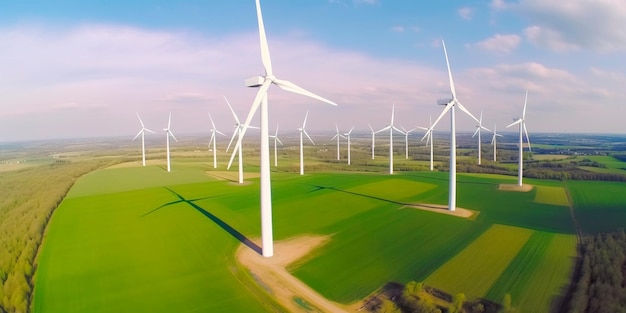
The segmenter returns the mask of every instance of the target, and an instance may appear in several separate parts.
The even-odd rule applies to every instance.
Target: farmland
[[[295,175],[298,163],[293,152],[283,151],[272,175],[274,235],[277,241],[311,234],[328,236],[328,242],[286,268],[297,278],[328,299],[345,304],[357,303],[374,295],[389,282],[403,283],[420,281],[451,295],[463,292],[469,300],[481,298],[500,303],[506,294],[510,295],[514,307],[524,312],[549,311],[567,287],[576,254],[576,233],[569,202],[584,232],[611,231],[623,226],[626,198],[618,196],[624,183],[524,179],[535,188],[527,192],[498,190],[498,185],[515,183],[515,176],[467,173],[458,175],[458,206],[477,212],[471,219],[419,210],[407,205],[420,203],[443,204],[447,202],[448,173],[410,170],[387,175],[388,160],[379,156],[375,162],[355,160],[355,171],[336,161],[325,161],[327,151],[310,149],[306,152],[320,161],[307,163],[304,176]],[[162,162],[149,159],[147,168],[132,162],[94,171],[78,179],[50,220],[38,258],[33,284],[32,312],[185,311],[283,311],[282,305],[273,299],[271,289],[237,262],[235,252],[242,242],[256,252],[261,248],[252,242],[260,236],[258,201],[259,179],[254,155],[246,158],[246,183],[241,185],[231,182],[237,172],[215,169],[196,152],[187,149],[176,152],[171,174],[164,171]],[[408,159],[397,163],[409,169],[425,167],[428,163]],[[305,307],[312,304],[300,299]]]

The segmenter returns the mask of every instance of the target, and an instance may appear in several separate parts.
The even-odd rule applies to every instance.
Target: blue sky
[[[280,129],[295,130],[309,109],[308,132],[355,126],[357,130],[367,130],[367,123],[378,129],[388,124],[391,107],[395,102],[397,124],[407,128],[427,124],[429,114],[436,118],[442,108],[435,104],[438,98],[449,97],[448,78],[441,40],[445,40],[459,100],[477,117],[482,109],[486,126],[502,129],[521,113],[525,90],[529,90],[527,124],[529,132],[563,132],[624,133],[625,102],[626,2],[619,0],[546,1],[536,0],[444,1],[356,0],[261,0],[261,5],[275,74],[340,104],[337,108],[274,88],[270,89],[270,125],[280,124]],[[0,141],[73,137],[134,136],[140,127],[134,112],[140,113],[147,127],[157,131],[166,126],[168,113],[172,111],[172,131],[177,134],[209,132],[208,111],[220,130],[231,133],[233,120],[222,96],[227,96],[242,120],[247,114],[256,90],[244,87],[243,79],[262,73],[254,0],[212,1],[29,1],[7,0],[0,2]],[[473,131],[475,123],[459,112],[457,120],[459,131]],[[436,130],[447,131],[450,123],[444,118]]]

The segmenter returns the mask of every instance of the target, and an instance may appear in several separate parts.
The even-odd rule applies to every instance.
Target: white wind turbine
[[[133,141],[140,135],[141,135],[142,147],[142,166],[144,166],[146,165],[145,156],[145,139],[144,139],[146,131],[151,133],[155,133],[155,132],[146,128],[145,127],[138,113],[136,113],[142,127],[138,134],[134,137],[132,141]]]
[[[478,165],[481,165],[481,151],[482,153],[481,144],[481,129],[483,129],[487,131],[492,131],[482,125],[482,117],[483,115],[481,110],[481,112],[478,125],[476,125],[476,129],[472,137],[476,136],[477,133],[478,135]]]
[[[376,132],[381,132],[387,130],[389,130],[389,139],[390,143],[389,150],[389,174],[393,174],[393,130],[395,130],[400,133],[405,134],[403,132],[394,126],[394,121],[395,103],[392,107],[391,122],[389,125],[378,131]]]
[[[299,131],[300,135],[300,175],[304,175],[304,166],[303,145],[303,133],[307,137],[312,144],[315,145],[314,141],[311,138],[307,132],[306,133],[305,127],[308,115],[308,111],[307,111],[303,122],[302,127],[297,129]]]
[[[352,164],[351,163],[351,132],[353,131],[354,127],[354,125],[348,132],[344,134],[345,137],[343,138],[347,138],[348,152],[348,165]]]
[[[260,186],[261,206],[262,251],[263,257],[271,257],[273,253],[272,212],[271,193],[271,187],[269,159],[268,115],[268,109],[267,92],[272,83],[284,90],[307,96],[333,105],[337,104],[312,93],[288,81],[279,79],[273,74],[269,50],[265,32],[259,0],[256,0],[256,5],[261,51],[261,57],[265,72],[265,76],[257,76],[246,80],[247,87],[259,87],[258,91],[237,143],[237,146],[241,146],[241,141],[244,134],[257,109],[261,106],[261,151],[260,178],[261,182]],[[229,168],[234,158],[234,152],[229,163]]]
[[[427,143],[428,145],[430,140],[430,171],[433,171],[434,167],[433,164],[433,154],[434,156],[433,149],[433,135],[432,120],[430,115],[429,117],[429,127],[427,128],[418,126],[417,128],[421,129],[426,131],[425,135],[424,135],[427,139]],[[422,142],[424,138],[423,136],[422,140]]]
[[[277,165],[277,145],[279,142],[282,146],[283,145],[282,141],[279,139],[278,134],[278,123],[277,125],[275,135],[269,135],[271,136],[269,137],[274,139],[274,148],[275,168]]]
[[[371,142],[372,140],[371,147],[371,151],[372,159],[375,159],[375,134],[379,132],[373,130],[372,126],[368,124],[369,127],[371,132]]]
[[[225,136],[225,134],[224,134],[218,130],[217,129],[211,116],[210,113],[208,115],[212,125],[210,141],[208,145],[210,149],[212,143],[213,157],[213,164],[214,168],[217,168],[216,153],[216,133]]]
[[[345,138],[339,131],[337,124],[336,125],[336,133],[331,139],[331,140],[336,139],[337,141],[337,160],[340,160],[340,138]]]
[[[525,122],[526,106],[527,102],[528,90],[526,93],[522,116],[506,127],[508,128],[514,125],[519,124],[519,153],[518,186],[523,186],[522,180],[523,174],[523,133],[525,133],[528,145],[529,151],[531,151],[531,147],[529,138]]]
[[[438,100],[436,104],[445,105],[445,108],[430,128],[432,130],[435,126],[449,110],[451,119],[450,124],[451,129],[450,134],[450,159],[449,168],[450,172],[449,185],[449,198],[448,209],[453,212],[456,208],[456,141],[455,118],[455,108],[457,107],[478,122],[478,119],[474,116],[459,102],[457,98],[452,76],[444,41],[442,39],[442,43],[446,60],[449,77],[449,81],[452,98],[448,99]]]
[[[169,139],[170,135],[175,141],[177,141],[176,137],[174,135],[171,131],[170,124],[171,126],[171,113],[170,111],[169,115],[167,128],[163,128],[166,133],[166,145],[167,165],[167,171],[169,172],[171,171],[170,164],[170,150]]]
[[[408,159],[408,139],[409,133],[415,130],[416,128],[411,129],[407,130],[403,127],[401,126],[402,129],[405,135],[405,159]]]
[[[230,147],[234,139],[236,135],[239,141],[240,137],[241,139],[242,133],[243,125],[238,118],[236,114],[226,97],[224,96],[227,104],[231,111],[236,122],[235,127],[236,128],[227,147],[226,152],[228,152]],[[243,166],[242,151],[241,144],[235,147],[234,153],[237,152],[238,156],[238,183],[241,184],[243,183]],[[251,128],[258,128],[253,126],[248,126]],[[230,162],[228,167],[230,169]],[[232,163],[232,158],[231,161]]]
[[[497,161],[496,157],[497,149],[496,144],[497,146],[497,137],[502,137],[502,135],[498,134],[497,135],[496,125],[494,122],[494,127],[493,134],[492,138],[491,143],[493,146],[493,161],[495,162]]]

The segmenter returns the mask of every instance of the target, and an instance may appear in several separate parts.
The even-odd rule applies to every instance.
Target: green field
[[[359,301],[389,282],[425,281],[450,293],[462,292],[470,297],[485,297],[499,302],[504,293],[512,293],[514,304],[524,312],[543,311],[568,281],[575,249],[575,232],[562,182],[525,180],[536,187],[530,192],[508,192],[498,190],[498,183],[515,183],[516,177],[496,175],[458,174],[458,206],[478,211],[478,216],[473,220],[407,208],[404,203],[428,203],[443,204],[447,202],[448,172],[400,172],[395,175],[340,172],[296,174],[274,172],[272,176],[274,239],[279,240],[305,234],[331,235],[331,240],[308,257],[288,268],[294,275],[329,299],[344,303]],[[166,173],[160,166],[111,168],[97,171],[80,178],[51,219],[39,259],[33,302],[35,312],[109,312],[132,311],[175,312],[209,311],[238,312],[281,311],[264,288],[234,261],[234,251],[241,242],[260,236],[259,179],[250,179],[243,185],[213,178],[205,173],[211,170],[206,163],[189,161],[174,164],[172,173]],[[584,215],[588,210],[580,203],[597,204],[599,200],[576,195],[590,183],[567,182],[567,188],[573,195],[576,211]],[[617,188],[624,185],[598,183],[599,188]],[[602,202],[603,210],[623,212],[609,208],[610,202]],[[625,206],[626,197],[612,204]],[[606,221],[599,220],[591,225],[606,225]]]
[[[576,215],[583,232],[588,233],[609,232],[625,227],[626,215],[626,184],[622,182],[606,182],[584,181],[568,181],[566,184],[572,199]]]

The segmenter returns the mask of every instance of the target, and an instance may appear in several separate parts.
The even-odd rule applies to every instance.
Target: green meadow
[[[288,268],[292,274],[329,299],[348,304],[363,299],[391,281],[397,282],[422,281],[451,294],[463,292],[470,298],[481,297],[500,302],[505,293],[511,293],[514,306],[524,312],[549,311],[550,301],[567,286],[575,252],[576,237],[565,186],[574,202],[576,214],[592,216],[600,209],[613,219],[626,216],[623,209],[626,197],[596,197],[588,188],[597,188],[591,183],[524,180],[537,187],[527,193],[497,190],[500,183],[515,183],[516,177],[481,174],[458,174],[458,206],[479,212],[473,220],[409,208],[406,203],[446,204],[448,195],[448,172],[399,172],[392,176],[378,173],[310,172],[303,176],[288,172],[273,172],[272,177],[273,219],[275,241],[305,234],[330,235],[330,241]],[[33,312],[208,312],[282,312],[281,306],[273,301],[269,290],[234,260],[234,252],[243,241],[251,249],[260,250],[249,239],[260,237],[259,178],[249,179],[242,185],[212,177],[208,163],[189,161],[174,164],[170,174],[160,166],[110,168],[96,171],[80,178],[51,218],[39,257],[33,296]],[[610,228],[612,221],[600,215],[592,221],[578,221],[588,230]],[[621,184],[597,183],[598,189],[624,188]]]

